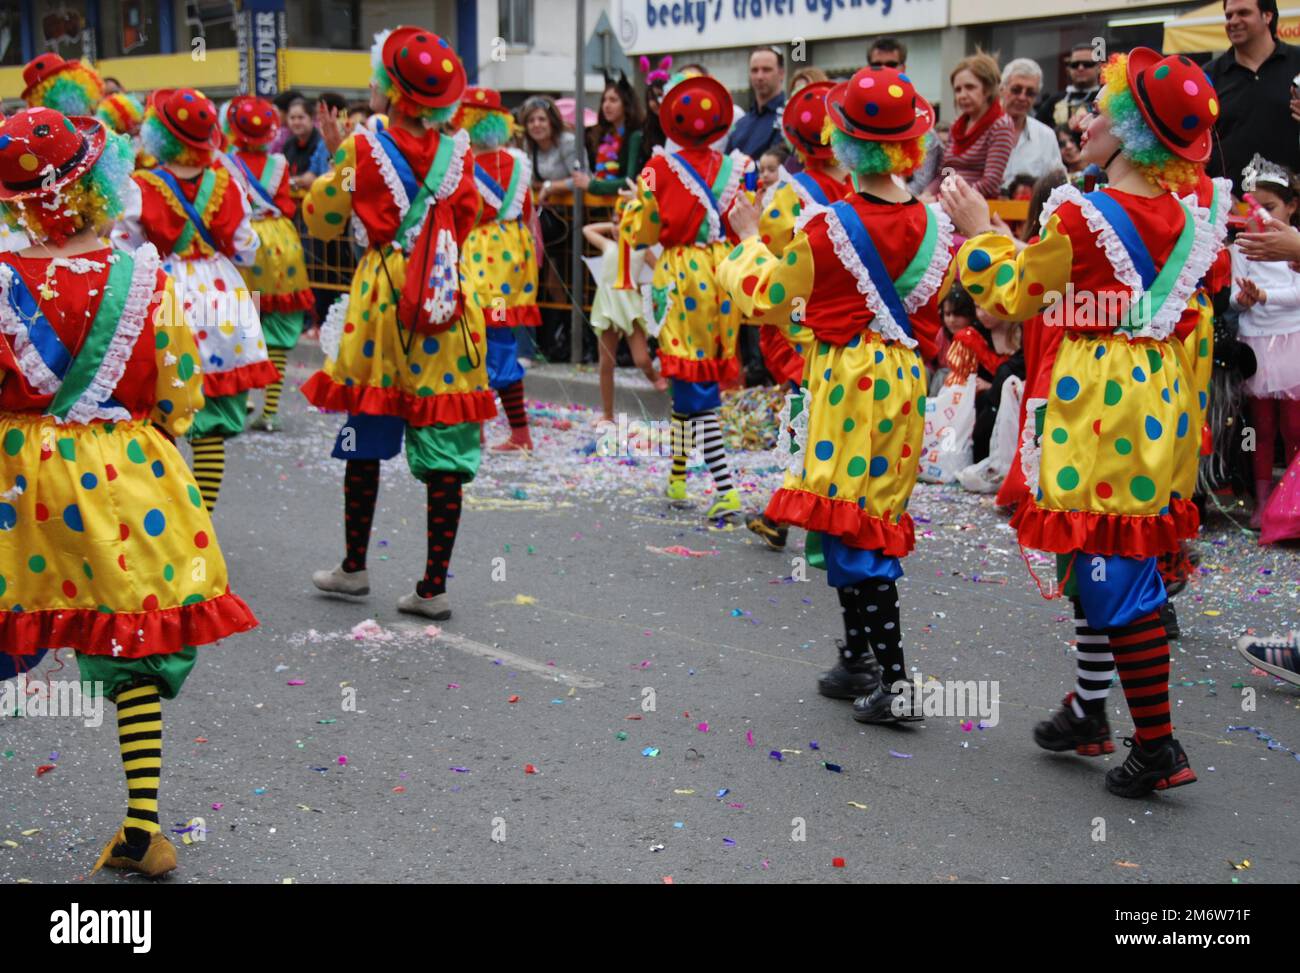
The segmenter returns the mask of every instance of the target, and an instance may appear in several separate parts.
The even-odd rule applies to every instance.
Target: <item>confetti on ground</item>
[[[535,597],[522,594],[516,594],[513,600],[513,604],[523,606],[534,605],[538,602]]]
[[[911,759],[913,755],[909,754],[905,754],[891,749],[889,753],[891,757],[902,759]]]
[[[868,806],[854,801],[848,801],[847,805],[856,809],[863,810],[868,810]]]

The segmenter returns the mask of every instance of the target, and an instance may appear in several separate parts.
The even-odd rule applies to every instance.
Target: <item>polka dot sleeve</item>
[[[648,166],[638,178],[636,194],[625,206],[619,224],[618,273],[616,289],[635,289],[635,283],[631,278],[631,252],[649,247],[660,241],[661,221],[657,199],[646,179],[647,171],[652,175],[658,170]]]
[[[792,240],[794,235],[796,221],[802,209],[800,200],[791,183],[785,183],[776,189],[771,199],[760,214],[759,236],[762,241],[775,256],[781,256]]]
[[[794,238],[782,257],[777,257],[755,236],[741,242],[718,267],[718,282],[730,292],[746,323],[775,325],[789,338],[792,325],[800,330],[813,284],[813,259],[807,236],[800,232]]]
[[[356,186],[357,170],[357,161],[355,136],[349,136],[333,156],[331,171],[319,176],[312,185],[303,203],[303,217],[309,232],[314,237],[324,240],[335,239],[342,234],[352,213],[351,195]]]
[[[1038,242],[1029,245],[1017,253],[1013,239],[994,233],[982,234],[967,241],[958,252],[956,266],[960,281],[977,305],[1005,320],[1023,321],[1041,312],[1053,294],[1063,295],[1070,280],[1073,252],[1069,236],[1063,232],[1058,217],[1054,213]]]
[[[184,316],[170,276],[160,272],[157,292],[162,296],[151,312],[154,331],[154,350],[157,372],[155,383],[155,402],[150,419],[175,438],[183,437],[190,429],[194,416],[204,405],[200,356],[194,335]]]

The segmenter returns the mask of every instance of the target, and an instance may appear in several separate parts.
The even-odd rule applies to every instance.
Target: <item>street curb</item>
[[[557,364],[541,364],[528,367],[524,381],[526,399],[557,403],[579,405],[595,410],[601,409],[599,373],[595,367]],[[656,391],[636,368],[621,368],[616,370],[614,404],[615,412],[624,414],[631,418],[665,418],[670,412],[671,402],[669,393]]]

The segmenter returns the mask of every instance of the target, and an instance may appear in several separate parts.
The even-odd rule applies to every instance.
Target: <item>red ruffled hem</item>
[[[492,314],[488,315],[487,325],[491,328],[505,328],[521,326],[528,327],[540,326],[541,322],[540,308],[536,304],[514,306],[507,308],[504,323],[494,320]]]
[[[206,398],[218,398],[237,394],[252,389],[266,387],[282,377],[273,362],[267,360],[239,367],[225,372],[203,374],[203,393]]]
[[[1199,528],[1199,513],[1192,500],[1175,499],[1166,515],[1115,515],[1086,511],[1065,511],[1044,509],[1030,498],[1021,505],[1011,521],[1023,548],[1056,553],[1086,552],[1090,554],[1136,558],[1156,557],[1177,550],[1181,539],[1194,538]]]
[[[313,292],[309,289],[284,294],[270,295],[264,293],[260,294],[258,307],[259,313],[289,313],[301,311],[305,312],[313,309],[315,305]]]
[[[497,414],[495,395],[489,390],[421,396],[410,395],[395,388],[379,388],[359,385],[347,386],[335,383],[323,372],[317,371],[301,387],[301,391],[311,404],[324,411],[356,414],[397,416],[416,427],[488,421]]]
[[[904,513],[899,523],[891,523],[858,507],[856,503],[824,497],[807,491],[781,488],[775,492],[766,510],[767,517],[779,523],[795,525],[806,530],[831,534],[850,546],[868,550],[880,550],[885,556],[904,557],[915,547],[914,525],[910,515]]]
[[[178,652],[187,647],[207,644],[256,627],[259,623],[245,602],[228,589],[224,595],[203,602],[146,612],[106,613],[93,609],[58,609],[0,613],[0,645],[21,647],[19,652],[30,653],[39,649],[72,648],[85,654],[112,655],[119,648],[117,658],[137,658]]]
[[[735,381],[739,375],[739,360],[735,356],[725,359],[690,359],[668,355],[661,350],[659,354],[662,375],[666,378],[702,383],[719,382],[723,383]]]

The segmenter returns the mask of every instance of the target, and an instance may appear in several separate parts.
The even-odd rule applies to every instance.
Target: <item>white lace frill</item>
[[[903,301],[904,308],[910,313],[914,313],[926,305],[942,285],[949,264],[954,228],[951,220],[939,204],[935,203],[929,207],[937,223],[936,241],[933,258],[915,287]]]
[[[131,414],[122,407],[103,407],[103,403],[112,396],[125,371],[143,328],[155,291],[160,258],[153,244],[145,244],[135,252],[133,270],[128,293],[113,336],[94,378],[62,420],[55,420],[65,424],[84,424],[94,419],[113,421],[130,421]]]
[[[330,306],[320,329],[320,346],[327,360],[337,360],[340,348],[340,344],[350,299],[350,294],[345,292],[338,297]]]
[[[28,327],[11,302],[11,291],[17,276],[13,268],[5,264],[0,264],[0,331],[9,336],[17,363],[25,379],[34,390],[43,395],[55,395],[61,383],[58,377],[46,366],[37,349],[28,338]]]
[[[1021,433],[1020,454],[1021,469],[1024,475],[1031,496],[1036,495],[1038,489],[1041,465],[1041,447],[1035,432],[1036,426],[1035,414],[1037,409],[1046,405],[1048,400],[1040,398],[1032,398],[1025,401],[1025,422]]]
[[[507,149],[513,159],[518,175],[515,179],[516,190],[513,198],[505,202],[505,209],[498,212],[498,220],[511,221],[521,218],[524,207],[524,202],[531,190],[532,172],[531,161],[527,155],[518,149],[511,148]]]

